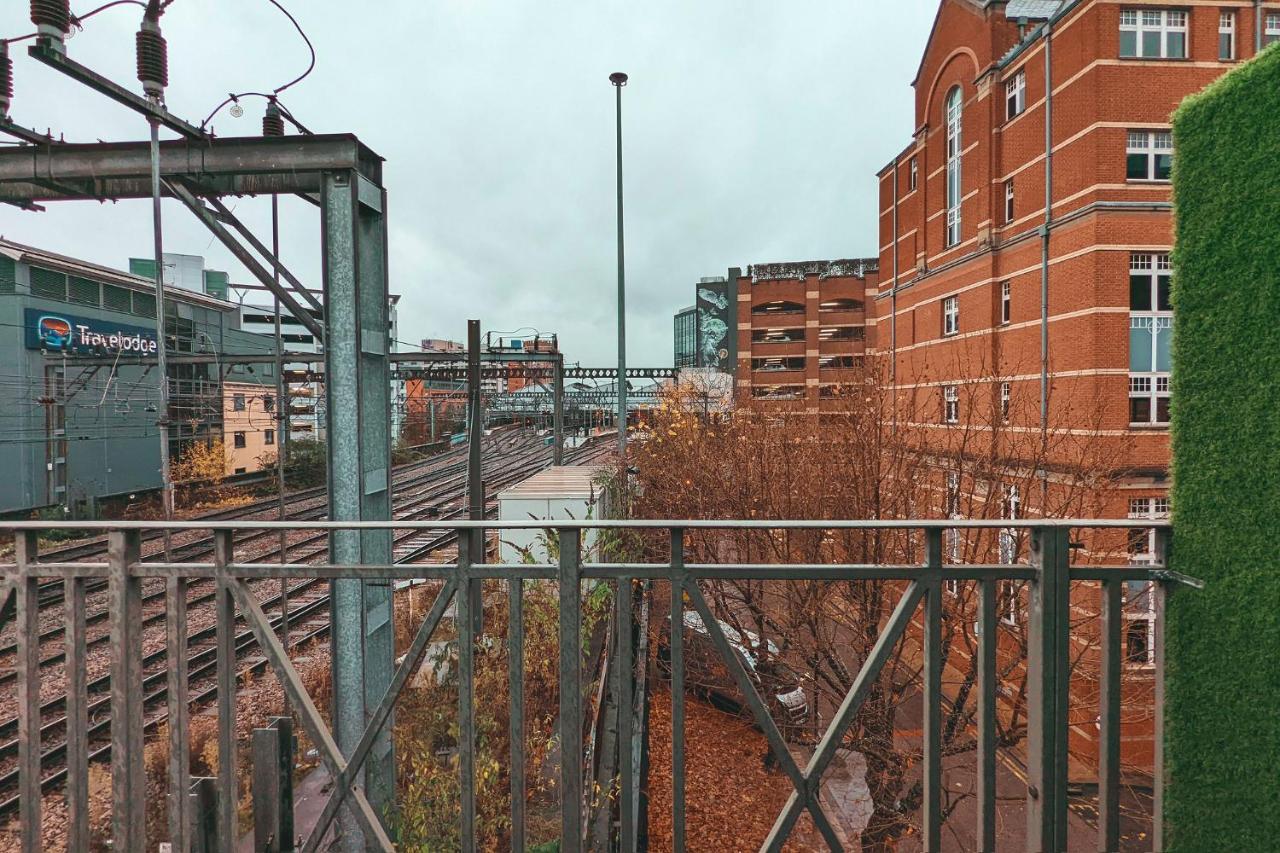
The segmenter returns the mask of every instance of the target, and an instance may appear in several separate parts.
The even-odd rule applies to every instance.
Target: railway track
[[[393,552],[397,563],[415,563],[456,542],[456,534],[447,521],[466,517],[466,448],[401,468],[395,475],[394,516],[397,520],[441,519],[441,528],[393,532]],[[551,465],[552,449],[527,433],[515,432],[491,437],[485,444],[486,493],[491,495]],[[328,582],[306,578],[289,589],[289,650],[296,650],[328,634]],[[65,693],[41,703],[42,790],[49,793],[65,782]],[[187,635],[190,701],[193,711],[216,699],[214,625],[210,624]],[[110,756],[110,679],[105,674],[89,680],[89,760],[98,762]],[[144,726],[153,733],[166,717],[166,651],[162,645],[143,657]],[[18,809],[16,755],[17,715],[0,720],[0,821],[14,814]],[[270,563],[282,555],[276,532],[251,531],[235,537],[237,560]],[[327,534],[299,531],[299,536],[284,543],[285,562],[314,563],[328,558]],[[41,559],[61,562],[86,561],[105,555],[105,539],[52,549],[41,554]],[[252,654],[257,642],[239,619],[236,637],[237,662],[245,661],[238,677],[264,672],[266,659]],[[193,580],[188,589],[189,618],[193,621],[214,603],[213,583]],[[163,623],[163,581],[144,587],[144,627]],[[275,498],[200,517],[207,520],[246,519],[267,511],[274,518]],[[289,517],[298,521],[324,518],[328,507],[308,505],[324,492],[310,489],[291,493],[290,502],[308,504]],[[194,538],[173,548],[174,561],[195,561],[213,552],[212,536]],[[567,464],[586,464],[608,455],[609,447],[589,445],[566,453]],[[108,654],[109,632],[101,629],[86,639],[86,656]],[[41,611],[61,603],[62,581],[54,581],[41,587]],[[64,631],[56,613],[52,625],[41,633],[41,643],[59,644]],[[62,648],[41,657],[41,668],[53,670],[66,659]],[[86,626],[109,622],[109,611],[103,605],[86,614]],[[282,608],[283,596],[267,591],[262,603],[267,613]],[[280,589],[276,579],[250,582],[253,590]],[[11,662],[7,671],[0,670],[0,689],[16,679]],[[13,658],[17,648],[12,642],[0,648],[0,661]],[[163,559],[162,547],[142,556],[145,561]],[[86,586],[100,593],[106,583],[89,581]],[[486,518],[496,509],[496,502],[486,507]],[[271,621],[278,627],[283,618],[276,614]]]

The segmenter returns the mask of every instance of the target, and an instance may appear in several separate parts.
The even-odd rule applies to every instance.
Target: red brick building
[[[979,456],[989,450],[1034,462],[1048,472],[1046,497],[1017,495],[1023,514],[1036,515],[1052,493],[1080,486],[1071,469],[1083,448],[1120,480],[1092,511],[1104,516],[1157,517],[1168,514],[1170,378],[1172,206],[1169,180],[1174,159],[1169,117],[1181,101],[1280,36],[1280,3],[1125,0],[942,0],[913,83],[916,113],[911,141],[879,173],[880,286],[868,304],[868,353],[886,357],[903,422],[924,448],[947,449],[964,433],[966,451]],[[1150,761],[1151,713],[1146,672],[1152,649],[1150,598],[1136,587],[1128,597],[1124,655],[1134,682],[1125,710],[1124,753],[1140,772]],[[1073,754],[1090,757],[1096,709],[1092,668],[1085,665],[1073,686]],[[1131,560],[1152,560],[1155,536],[1136,529],[1127,546]],[[963,478],[948,471],[943,504],[953,513]],[[1005,607],[1015,624],[1022,611],[1014,592]],[[1040,444],[1041,433],[1076,439]],[[1105,544],[1095,538],[1087,544],[1095,556]]]
[[[835,397],[862,367],[865,351],[866,299],[877,292],[879,275],[876,259],[755,264],[730,284],[730,293],[736,291],[737,354],[736,389],[739,399],[778,401],[810,411],[820,410],[823,400]]]
[[[1086,432],[1124,474],[1122,499],[1110,511],[1153,515],[1167,509],[1169,376],[1171,211],[1169,177],[1173,156],[1169,117],[1180,101],[1255,52],[1255,44],[1280,38],[1280,2],[1163,3],[1152,0],[942,0],[915,79],[915,124],[912,141],[879,173],[880,286],[870,307],[870,351],[890,356],[901,398],[934,402],[911,409],[913,425],[931,443],[961,420],[1004,423],[1005,432],[1038,434],[1044,421],[1049,430]],[[1047,380],[1042,415],[1042,369]]]

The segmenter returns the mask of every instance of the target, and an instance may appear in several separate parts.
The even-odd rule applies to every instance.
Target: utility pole
[[[168,692],[169,763],[168,772],[171,789],[177,792],[169,807],[169,828],[171,839],[178,849],[186,849],[189,839],[189,807],[185,796],[190,780],[186,759],[188,747],[189,709],[186,702],[177,700],[185,691],[188,675],[187,661],[181,654],[174,660],[174,650],[185,647],[187,636],[187,583],[184,578],[166,578],[166,646],[171,656],[167,676]],[[166,315],[163,277],[164,261],[159,141],[159,119],[152,115],[149,119],[150,133],[150,159],[155,279],[155,311],[159,392],[157,424],[159,439],[162,506],[166,525],[163,536],[164,561],[172,564],[172,546],[169,525],[174,516],[174,495],[170,463],[170,394],[167,361]],[[158,0],[149,0],[136,40],[137,76],[148,102],[157,107],[163,107],[167,75],[167,48],[158,22],[163,11]],[[223,810],[220,820],[234,813]]]
[[[480,320],[469,320],[467,352],[468,362],[468,491],[469,519],[474,520],[484,520],[485,500],[482,471],[483,416],[480,324]],[[471,611],[474,620],[471,628],[473,637],[478,637],[482,629],[482,582],[478,580],[469,580],[465,591],[471,600]],[[473,564],[481,564],[485,561],[484,530],[471,530],[471,560]],[[460,640],[463,634],[459,631]]]
[[[281,306],[279,296],[274,294],[274,334],[276,355],[275,370],[275,396],[276,440],[277,516],[280,521],[286,520],[285,499],[286,482],[285,468],[288,434],[285,396]],[[279,195],[271,194],[273,278],[278,288],[280,279],[279,246]],[[263,136],[284,136],[283,118],[278,104],[274,98],[269,99],[262,122]],[[288,578],[282,577],[280,581],[281,621],[281,639],[287,650],[289,641],[289,617]],[[282,565],[287,562],[287,531],[283,528],[278,533],[279,560]]]
[[[618,431],[618,449],[620,457],[625,458],[626,446],[627,407],[625,332],[625,277],[622,136],[621,89],[627,84],[628,74],[615,71],[609,78],[616,91],[617,189],[617,231],[618,287],[617,303],[618,319],[617,425]]]

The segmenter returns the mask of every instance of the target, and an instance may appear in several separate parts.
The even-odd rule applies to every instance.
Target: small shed
[[[552,466],[498,493],[499,521],[560,520],[587,520],[607,517],[602,504],[602,490],[597,480],[605,469],[601,466]],[[500,558],[503,563],[524,562],[526,551],[538,562],[547,562],[549,558],[545,544],[545,532],[541,529],[501,530]],[[583,543],[589,550],[594,544],[599,531],[589,529],[583,533]]]

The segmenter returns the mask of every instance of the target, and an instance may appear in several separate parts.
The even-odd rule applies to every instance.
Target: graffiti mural
[[[729,281],[719,280],[699,283],[697,304],[698,366],[715,368],[731,373],[734,368],[734,355],[736,348],[736,337],[732,334],[733,328],[732,303]]]

